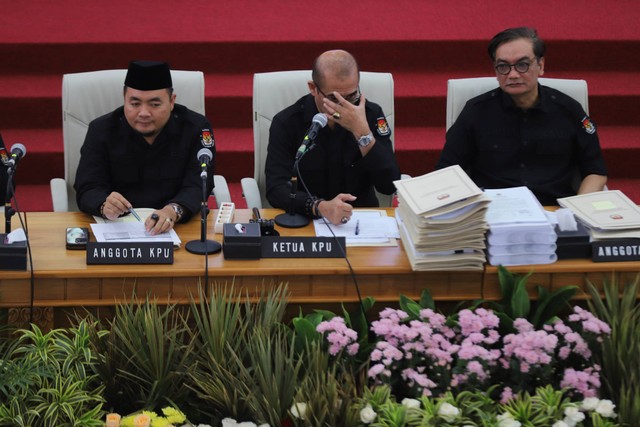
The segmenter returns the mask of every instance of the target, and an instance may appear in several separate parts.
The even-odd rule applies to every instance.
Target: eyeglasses
[[[361,97],[361,93],[358,85],[357,90],[347,95],[343,95],[343,98],[350,103],[354,105],[357,105]],[[315,85],[318,90],[324,97],[337,104],[340,102],[333,94],[329,95],[325,94],[320,88],[318,84],[314,82]]]
[[[503,62],[496,64],[494,68],[495,68],[496,72],[502,75],[508,75],[513,67],[518,73],[526,73],[534,61],[538,61],[536,57],[529,60],[525,61],[525,60],[520,61],[515,64],[510,64]]]

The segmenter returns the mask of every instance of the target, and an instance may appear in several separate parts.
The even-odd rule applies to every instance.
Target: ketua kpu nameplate
[[[262,258],[340,258],[346,256],[346,245],[344,237],[300,237],[278,236],[262,236]]]
[[[172,242],[88,242],[87,247],[87,256],[86,260],[87,264],[173,264],[174,247]]]

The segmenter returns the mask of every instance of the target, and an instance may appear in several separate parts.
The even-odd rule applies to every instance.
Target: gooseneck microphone
[[[213,155],[211,150],[207,148],[201,148],[197,154],[197,158],[200,163],[201,167],[201,175],[200,173],[201,178],[206,179],[208,173],[207,171],[213,158]]]
[[[24,158],[27,152],[26,148],[23,144],[19,143],[15,143],[12,147],[9,154],[9,159],[6,165],[11,168],[16,166],[19,161]]]
[[[318,131],[326,126],[328,121],[327,117],[323,113],[318,113],[312,118],[312,123],[303,140],[296,154],[295,159],[296,161],[300,159],[304,153],[310,149],[310,144],[313,144],[317,136]]]

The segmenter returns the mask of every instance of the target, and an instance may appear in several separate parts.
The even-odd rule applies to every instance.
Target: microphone
[[[305,152],[309,149],[309,145],[316,139],[318,131],[327,125],[328,120],[326,116],[322,113],[318,113],[312,118],[312,123],[303,140],[301,145],[297,151],[295,158],[296,161],[300,159]]]
[[[18,162],[26,155],[27,151],[24,145],[20,143],[17,143],[12,146],[10,153],[10,157],[6,165],[11,168],[11,167],[15,167]]]
[[[201,175],[200,173],[201,178],[206,179],[207,177],[207,170],[210,165],[211,160],[213,159],[213,155],[211,150],[207,148],[203,148],[198,151],[197,156],[198,160],[201,165]]]
[[[0,162],[4,165],[8,165],[9,158],[8,154],[4,145],[4,142],[2,137],[0,133]]]

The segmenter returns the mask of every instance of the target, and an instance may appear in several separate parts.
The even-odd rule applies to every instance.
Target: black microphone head
[[[213,157],[213,155],[210,149],[206,148],[203,148],[198,151],[197,155],[197,159],[202,162],[202,161],[211,161]],[[204,156],[204,160],[203,159]]]
[[[23,144],[19,143],[15,143],[11,148],[10,152],[12,155],[16,155],[21,158],[25,157],[27,150],[25,146]]]
[[[325,114],[321,113],[318,113],[313,117],[312,122],[318,123],[320,126],[322,128],[326,126],[328,122],[328,120]]]

